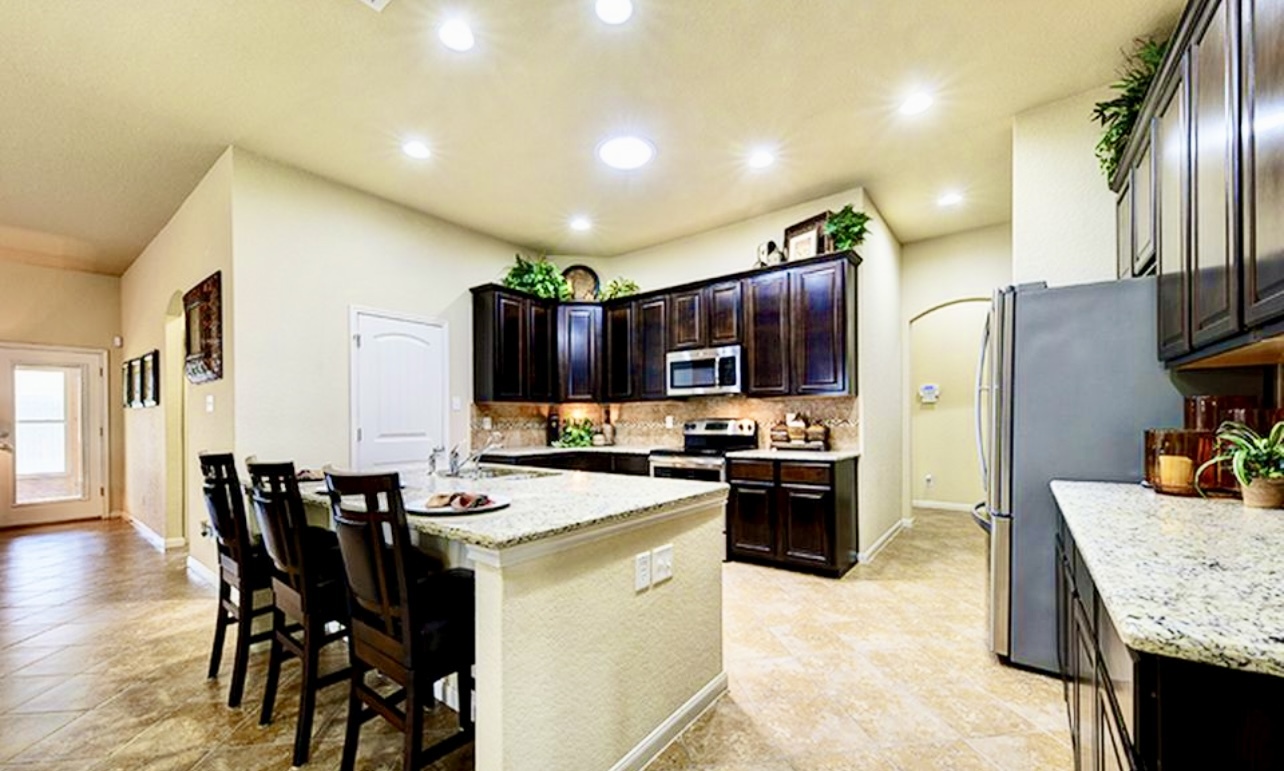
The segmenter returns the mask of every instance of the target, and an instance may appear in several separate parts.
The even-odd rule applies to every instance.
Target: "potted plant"
[[[1254,508],[1284,508],[1284,422],[1276,423],[1267,436],[1263,437],[1250,427],[1242,423],[1227,421],[1220,426],[1216,435],[1218,454],[1203,464],[1195,474],[1196,485],[1202,496],[1203,492],[1197,482],[1204,470],[1217,464],[1229,462],[1236,478],[1240,482],[1244,506]]]
[[[602,301],[607,301],[636,294],[639,290],[638,284],[630,279],[622,277],[617,277],[610,280],[600,292],[598,297]]]
[[[1114,98],[1094,104],[1093,117],[1104,129],[1102,137],[1096,147],[1096,155],[1102,171],[1108,180],[1114,177],[1150,86],[1167,52],[1168,41],[1159,41],[1149,38],[1139,38],[1134,43],[1134,50],[1127,54],[1124,65],[1120,73],[1121,79],[1110,87],[1118,93]]]
[[[503,281],[504,286],[548,299],[569,300],[572,294],[569,282],[546,257],[540,256],[534,259],[527,259],[518,253],[516,257],[516,264],[510,268]]]
[[[852,249],[863,242],[868,232],[868,224],[871,219],[869,215],[862,211],[855,211],[852,205],[848,204],[839,211],[830,215],[824,226],[825,233],[830,237],[834,249],[838,251],[844,251]]]

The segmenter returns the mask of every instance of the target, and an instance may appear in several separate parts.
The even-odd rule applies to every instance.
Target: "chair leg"
[[[421,694],[417,691],[414,671],[409,673],[409,680],[405,688],[406,696],[403,707],[405,716],[404,731],[403,771],[417,771],[417,764],[422,752],[422,743],[424,727],[424,710],[421,701]]]
[[[238,627],[234,658],[233,674],[229,692],[228,706],[232,708],[239,708],[242,700],[248,665],[249,649],[252,635],[253,607],[253,593],[245,582],[240,589],[238,600]]]
[[[364,681],[365,671],[354,664],[352,670],[347,719],[345,735],[340,771],[354,771],[362,721],[362,704],[358,694],[358,685]]]
[[[264,694],[259,723],[265,726],[271,723],[279,681],[280,672],[284,651],[279,635],[284,633],[285,623],[285,618],[282,612],[274,608],[272,616],[273,620],[273,626]]]
[[[229,598],[230,592],[228,584],[220,579],[215,632],[208,674],[209,680],[217,677],[220,668],[223,649],[225,643],[226,629],[229,621],[227,612],[224,606],[224,601]]]
[[[317,642],[320,635],[314,630],[305,626],[303,637],[302,675],[300,689],[300,705],[296,728],[293,759],[293,765],[297,767],[308,763],[316,696],[318,672],[318,657]]]

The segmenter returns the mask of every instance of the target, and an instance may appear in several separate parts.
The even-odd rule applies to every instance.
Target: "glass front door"
[[[105,477],[104,472],[105,414],[103,354],[49,349],[0,347],[0,527],[99,517],[106,515]]]

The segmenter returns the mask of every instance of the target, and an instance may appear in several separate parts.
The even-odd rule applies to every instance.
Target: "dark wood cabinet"
[[[601,352],[603,315],[601,306],[595,303],[562,304],[558,308],[558,326],[559,397],[561,402],[589,402],[601,400]]]
[[[1188,191],[1188,134],[1186,78],[1180,77],[1170,84],[1154,120],[1154,147],[1156,162],[1156,184],[1158,331],[1159,358],[1167,360],[1182,356],[1190,350],[1189,319],[1187,212]]]
[[[680,350],[704,348],[708,346],[708,335],[707,324],[708,308],[706,300],[706,291],[703,286],[675,292],[669,295],[669,316],[670,350]]]
[[[1155,256],[1155,179],[1154,156],[1152,149],[1152,141],[1148,138],[1139,160],[1133,169],[1131,186],[1132,276],[1140,276],[1146,274],[1152,266]],[[1143,125],[1142,131],[1149,134],[1148,126]]]
[[[756,396],[780,396],[790,394],[789,346],[790,342],[789,272],[778,271],[749,278],[745,283],[745,321],[746,329],[745,372],[747,393]]]
[[[628,452],[617,452],[609,450],[579,450],[569,449],[564,451],[518,456],[499,454],[482,455],[481,462],[494,464],[596,472],[638,476],[649,476],[649,461],[646,455]]]
[[[801,395],[846,394],[849,390],[849,382],[857,377],[854,368],[855,356],[849,356],[849,347],[855,343],[854,315],[848,313],[854,306],[854,299],[848,296],[848,261],[838,260],[790,270],[790,316],[792,364],[792,392]]]
[[[732,459],[728,465],[728,478],[731,488],[727,512],[727,558],[814,572],[833,577],[842,576],[856,561],[856,459],[833,462],[810,462]]]
[[[1259,324],[1284,317],[1284,217],[1279,216],[1284,209],[1284,133],[1279,127],[1280,105],[1284,104],[1284,3],[1280,0],[1241,0],[1241,80],[1243,99],[1241,126],[1243,211],[1242,228],[1244,315],[1247,324]]]
[[[608,401],[628,401],[637,397],[640,380],[637,376],[637,365],[638,348],[635,330],[636,307],[632,301],[604,305],[605,397]]]
[[[474,399],[478,402],[523,401],[551,401],[556,397],[555,312],[552,302],[496,287],[480,287],[474,291]]]
[[[742,297],[743,293],[742,284],[739,280],[713,284],[708,290],[709,323],[708,342],[710,346],[718,347],[738,344],[742,343],[743,309]]]
[[[1119,194],[1116,201],[1117,277],[1122,279],[1133,277],[1134,232],[1132,184],[1126,184]]]
[[[667,351],[668,303],[664,296],[635,301],[635,312],[637,321],[636,340],[638,372],[637,397],[644,400],[663,399],[667,397],[667,378],[666,355]]]

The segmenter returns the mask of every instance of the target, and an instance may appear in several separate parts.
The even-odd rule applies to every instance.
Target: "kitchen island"
[[[401,470],[411,529],[424,550],[476,570],[476,768],[485,771],[528,769],[639,769],[727,688],[722,662],[721,576],[726,485],[712,483],[560,471],[483,467],[481,479],[430,478],[420,469]],[[432,493],[453,490],[479,492],[511,500],[511,506],[491,513],[443,517],[414,515]],[[672,577],[639,589],[636,584],[635,556],[672,545]],[[308,484],[302,492],[315,511],[327,505],[321,485]]]
[[[1071,733],[1081,762],[1102,758],[1100,768],[1281,768],[1284,757],[1284,511],[1245,509],[1238,500],[1210,500],[1164,496],[1136,485],[1054,481],[1051,490],[1063,518],[1058,538],[1060,656],[1067,687]]]

